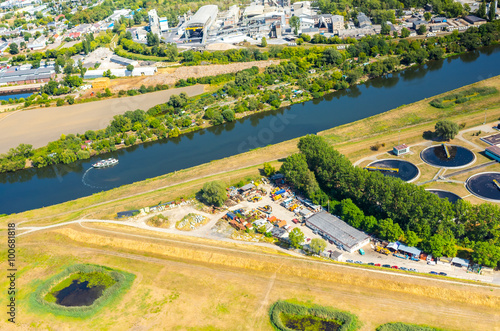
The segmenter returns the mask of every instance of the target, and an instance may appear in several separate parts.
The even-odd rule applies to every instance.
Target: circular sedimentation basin
[[[428,191],[436,195],[440,198],[444,199],[448,199],[451,203],[456,203],[457,201],[462,199],[460,196],[452,192],[444,190],[436,189],[425,189]]]
[[[484,200],[495,202],[500,202],[500,172],[484,172],[473,175],[467,179],[465,185],[468,191],[474,195]]]
[[[456,145],[442,144],[431,146],[423,150],[420,154],[421,159],[426,163],[430,165],[435,167],[446,168],[463,168],[468,166],[472,164],[476,161],[476,157],[474,153],[468,149],[464,147]]]
[[[378,160],[370,163],[365,169],[371,171],[378,171],[386,176],[395,177],[407,182],[410,183],[416,180],[420,176],[420,171],[418,167],[412,163],[408,161],[395,159],[385,159],[383,160]]]

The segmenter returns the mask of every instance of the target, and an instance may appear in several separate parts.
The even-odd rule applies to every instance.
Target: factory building
[[[149,25],[150,29],[150,31],[153,33],[159,35],[160,33],[160,23],[159,18],[155,9],[153,9],[148,12]]]
[[[306,226],[317,232],[326,239],[333,242],[342,249],[352,253],[369,243],[370,239],[368,235],[354,228],[335,216],[325,211],[314,214],[305,220]]]
[[[202,7],[188,20],[186,30],[186,35],[190,37],[195,36],[200,36],[209,29],[216,20],[217,19],[218,9],[217,5],[207,5]]]

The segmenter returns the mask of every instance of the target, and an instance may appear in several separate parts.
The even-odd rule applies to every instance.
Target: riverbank
[[[119,211],[135,209],[156,204],[160,201],[168,201],[182,196],[186,197],[194,195],[207,181],[218,179],[230,183],[238,183],[241,179],[258,177],[263,162],[271,161],[277,169],[280,165],[280,160],[297,151],[296,145],[299,138],[256,149],[251,151],[143,181],[123,186],[64,203],[13,215],[0,219],[4,222],[21,221],[38,224],[52,224],[84,217],[103,218],[114,218]],[[410,144],[423,140],[422,135],[424,131],[433,131],[435,121],[440,118],[439,112],[430,108],[429,101],[437,97],[467,89],[473,86],[499,86],[500,76],[486,80],[404,106],[358,121],[317,133],[325,136],[331,144],[353,162],[360,158],[381,153],[370,149],[373,144],[384,142],[388,147],[395,145],[400,141]],[[465,123],[467,128],[482,124],[485,118],[483,106],[488,108],[486,116],[487,122],[496,121],[500,115],[500,95],[496,94],[473,100],[456,107],[453,115],[443,114],[446,118],[459,123]],[[404,123],[407,114],[413,114],[422,118],[418,124]],[[390,125],[391,121],[402,126],[392,126],[382,131],[375,123],[384,122]],[[469,109],[469,113],[463,114],[461,109]]]

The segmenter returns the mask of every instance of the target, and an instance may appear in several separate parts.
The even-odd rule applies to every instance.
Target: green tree
[[[9,50],[10,54],[14,55],[19,53],[19,49],[17,44],[13,43],[12,42],[9,46]]]
[[[431,19],[432,15],[430,12],[425,12],[424,14],[424,18],[427,22],[428,21]]]
[[[406,38],[410,36],[410,32],[409,29],[405,28],[402,28],[401,32],[401,36],[402,38]]]
[[[160,42],[158,35],[155,34],[151,32],[149,32],[146,37],[147,37],[147,42],[148,46],[158,46]]]
[[[225,121],[229,122],[233,122],[235,119],[235,115],[234,111],[230,109],[226,109],[220,114],[224,117]]]
[[[488,15],[488,19],[491,21],[493,21],[495,19],[496,13],[496,8],[495,4],[496,4],[495,0],[491,0],[490,3]]]
[[[351,199],[343,199],[337,207],[338,212],[342,219],[349,224],[355,228],[359,228],[361,224],[364,219],[364,215],[363,211],[354,204]]]
[[[386,22],[382,22],[381,27],[381,34],[384,35],[389,35],[390,31],[391,31],[390,27]]]
[[[446,140],[448,140],[452,139],[458,134],[459,130],[459,126],[455,123],[451,121],[447,120],[441,120],[436,123],[435,128],[435,133],[440,137]]]
[[[338,65],[342,63],[342,56],[340,52],[339,53],[336,49],[329,47],[331,48],[328,48],[323,51],[323,55],[322,57],[325,62],[329,64],[336,64]]]
[[[417,234],[413,231],[409,230],[405,233],[405,241],[408,246],[415,247],[419,242],[419,238]]]
[[[427,29],[425,25],[423,24],[421,24],[417,30],[417,34],[420,35],[424,35],[427,31]]]
[[[126,70],[131,71],[135,70],[134,69],[134,66],[131,64],[130,64],[126,66]]]
[[[290,232],[289,236],[290,244],[295,248],[300,248],[303,241],[304,241],[305,237],[304,233],[299,229],[301,228],[295,228]]]
[[[481,4],[480,4],[478,9],[476,13],[477,16],[481,18],[486,18],[486,2],[487,1],[483,0]]]
[[[206,203],[210,205],[221,206],[227,199],[227,195],[225,186],[223,182],[219,181],[211,181],[213,182],[208,182],[203,185],[202,192],[202,198]]]
[[[315,192],[319,190],[319,186],[314,174],[314,173],[309,170],[305,155],[303,154],[294,154],[289,156],[282,165],[280,171],[297,189],[303,191],[309,197]]]
[[[474,246],[474,250],[472,254],[472,258],[476,263],[490,267],[495,268],[500,261],[500,248],[491,243],[485,242],[477,242]]]
[[[424,249],[435,257],[440,257],[444,255],[444,247],[446,243],[445,239],[442,235],[438,234],[434,234],[428,241],[424,242]]]
[[[315,254],[319,254],[320,253],[326,249],[327,245],[326,241],[320,238],[313,238],[310,243],[309,245],[312,250]]]
[[[262,37],[261,42],[261,47],[266,47],[267,45],[267,41],[265,37]]]
[[[60,107],[58,106],[63,106],[64,104],[64,99],[58,99],[56,103],[57,106]]]
[[[271,176],[275,174],[276,172],[275,167],[273,167],[270,163],[266,162],[264,164],[264,172],[266,176]]]
[[[289,24],[293,31],[295,35],[298,35],[298,33],[300,26],[300,18],[297,16],[292,16],[289,20]]]

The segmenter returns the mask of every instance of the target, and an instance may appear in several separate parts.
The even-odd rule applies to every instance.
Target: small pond
[[[99,298],[106,287],[102,285],[98,286],[90,286],[88,281],[79,282],[78,280],[74,280],[71,284],[63,289],[53,294],[56,299],[56,303],[63,306],[89,306],[93,304],[95,300]]]
[[[338,330],[341,326],[340,322],[333,320],[326,320],[319,317],[314,316],[310,315],[306,316],[286,314],[282,313],[281,318],[284,325],[288,328],[295,330],[306,330],[329,331],[334,331]]]

